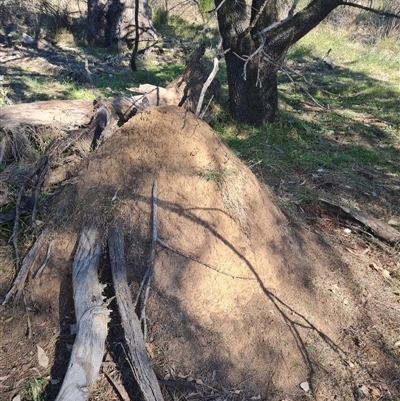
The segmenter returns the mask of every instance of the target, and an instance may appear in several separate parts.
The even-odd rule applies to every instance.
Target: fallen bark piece
[[[9,303],[10,299],[18,300],[20,297],[29,273],[36,262],[41,246],[47,235],[50,229],[45,228],[26,255],[23,261],[20,269],[14,281],[12,286],[8,292],[2,304],[3,306]]]
[[[124,257],[124,252],[123,237],[121,227],[110,229],[108,238],[110,263],[118,307],[129,350],[129,355],[135,378],[142,392],[145,401],[162,401],[163,397],[155,374],[152,367],[146,351],[139,320],[134,310],[127,281]]]
[[[329,212],[338,216],[344,219],[356,221],[366,227],[373,234],[377,237],[387,242],[392,245],[400,241],[400,232],[395,229],[389,225],[377,219],[362,212],[337,205],[323,199],[318,199],[322,207]]]
[[[78,326],[78,330],[66,375],[56,401],[82,401],[88,399],[92,387],[98,375],[103,357],[110,311],[106,307],[102,293],[105,286],[98,282],[98,270],[101,254],[101,247],[98,230],[90,227],[84,227],[81,232],[78,248],[73,263],[73,292],[76,318]]]

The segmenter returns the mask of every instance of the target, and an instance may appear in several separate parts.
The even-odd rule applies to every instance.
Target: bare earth
[[[74,184],[65,187],[40,218],[47,224],[52,224],[52,231],[32,272],[36,271],[44,258],[49,240],[55,238],[50,259],[40,278],[30,278],[25,291],[25,303],[0,308],[0,399],[10,399],[18,393],[23,395],[28,379],[47,377],[45,392],[47,399],[53,399],[60,387],[74,339],[68,329],[74,318],[71,284],[71,266],[82,222],[90,220],[103,230],[106,244],[106,228],[117,219],[123,219],[128,277],[134,294],[145,271],[150,250],[151,228],[151,191],[154,179],[158,181],[159,235],[170,247],[205,262],[208,266],[158,245],[153,283],[148,308],[148,351],[159,379],[179,381],[191,386],[162,386],[165,398],[202,399],[335,400],[367,399],[394,400],[400,393],[398,374],[399,307],[400,295],[398,280],[381,270],[393,271],[399,261],[390,257],[390,251],[380,250],[355,234],[345,234],[341,227],[312,227],[291,223],[279,210],[273,197],[204,122],[182,109],[168,106],[149,110],[133,118],[84,162]],[[123,354],[119,319],[115,315],[111,323],[104,366],[90,398],[94,400],[121,399],[110,379],[123,385],[130,396],[136,396],[135,387]],[[12,276],[9,248],[2,244],[3,261],[0,300],[4,297]],[[101,275],[112,296],[107,253],[105,248]],[[42,347],[49,358],[48,368],[38,365],[36,344]],[[61,219],[54,220],[55,213],[61,211]]]

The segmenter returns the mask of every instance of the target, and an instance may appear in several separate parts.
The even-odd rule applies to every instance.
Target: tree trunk
[[[277,10],[276,1],[269,2],[258,17],[258,21],[253,27],[249,26],[257,15],[257,11],[262,7],[263,1],[253,0],[253,7],[245,7],[239,2],[225,2],[220,8],[218,14],[219,29],[223,40],[223,47],[225,51],[231,49],[225,54],[230,102],[230,110],[235,119],[241,122],[257,125],[270,121],[275,121],[278,103],[277,82],[277,67],[272,64],[260,53],[246,62],[246,58],[255,52],[259,46],[259,40],[256,36],[257,30],[269,25],[277,20]],[[278,51],[277,58],[282,56]]]
[[[246,68],[246,80],[244,76],[244,66],[245,62],[232,53],[228,53],[225,58],[227,67],[228,84],[229,88],[230,108],[231,113],[237,121],[249,124],[258,125],[276,120],[278,105],[277,76],[277,69],[272,64],[266,63],[259,69],[259,64],[257,61],[249,62]]]
[[[232,1],[215,0],[215,4],[218,8],[218,18],[219,30],[222,37],[228,76],[230,110],[234,118],[240,122],[256,125],[274,121],[277,117],[278,107],[277,75],[279,68],[289,47],[295,43],[322,21],[330,12],[343,3],[343,0],[313,0],[302,10],[278,23],[277,0],[252,0],[251,4]]]
[[[135,20],[134,16],[135,4],[135,0],[126,0],[122,1],[114,0],[88,0],[87,37],[89,44],[95,46],[115,46],[123,42],[127,44],[129,48],[132,48],[135,41]],[[139,11],[139,31],[140,41],[157,40],[157,34],[152,22],[150,9],[147,0],[140,0]]]

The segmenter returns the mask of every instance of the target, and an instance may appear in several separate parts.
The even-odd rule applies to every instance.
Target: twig
[[[162,246],[167,249],[182,256],[192,260],[209,268],[215,271],[220,274],[236,279],[249,280],[257,280],[254,278],[237,276],[224,272],[202,260],[194,256],[179,250],[169,245],[163,241],[159,238],[157,238],[157,242]]]
[[[163,380],[159,379],[158,382],[159,384],[164,386],[179,387],[189,389],[193,391],[197,391],[196,385],[194,383],[181,381],[173,380]]]
[[[213,60],[214,64],[213,69],[204,84],[201,91],[195,114],[198,116],[200,115],[204,97],[208,88],[215,77],[219,69],[219,65],[220,57],[219,53],[222,48],[222,39],[220,39],[220,41],[216,49],[215,55]]]
[[[227,0],[222,0],[220,4],[215,8],[209,12],[210,14],[209,18],[206,21],[203,26],[203,29],[197,32],[196,32],[191,41],[194,42],[197,37],[198,36],[206,31],[208,23],[217,15],[217,13],[226,1]]]
[[[21,199],[30,178],[30,176],[21,186],[21,187],[18,193],[16,201],[15,214],[13,229],[12,235],[11,236],[8,242],[12,242],[14,248],[15,258],[16,271],[18,271],[20,263],[18,244],[18,231],[19,225],[20,209]]]
[[[30,318],[28,308],[24,291],[23,292],[23,300],[25,308],[27,318],[28,334],[28,338],[31,339],[32,337],[32,327]]]
[[[89,68],[89,66],[88,59],[86,55],[84,55],[84,60],[85,70],[86,72],[91,86],[92,92],[95,97],[95,98],[99,98],[98,97],[95,92],[95,87],[93,81],[91,72]]]
[[[208,102],[206,106],[200,114],[199,116],[202,120],[203,119],[212,101],[214,97],[214,95],[212,95]]]
[[[42,158],[28,175],[25,180],[21,186],[17,197],[15,209],[15,215],[13,231],[11,236],[8,242],[12,242],[15,252],[16,266],[17,272],[20,264],[19,252],[18,247],[18,233],[20,213],[20,209],[21,201],[22,197],[25,192],[26,187],[31,179],[40,171],[43,166],[47,162],[47,158]]]
[[[264,0],[264,2],[261,7],[257,12],[257,13],[254,18],[249,25],[239,36],[239,40],[241,40],[243,38],[254,28],[258,21],[266,5],[269,0]]]
[[[7,304],[14,295],[17,300],[23,288],[27,277],[30,270],[36,260],[40,248],[49,230],[48,228],[45,228],[29,251],[25,257],[23,261],[20,269],[15,279],[2,304],[3,306]]]
[[[290,80],[294,85],[300,87],[310,98],[314,103],[323,109],[328,109],[316,100],[309,92],[304,86],[294,81],[290,75],[288,70],[301,77],[306,83],[319,89],[317,86],[311,83],[301,74],[295,71],[287,66],[284,67],[279,63],[274,60],[268,55],[263,48],[265,42],[262,42],[260,46],[249,56],[241,56],[235,53],[234,54],[239,58],[245,62],[243,67],[244,71],[243,75],[245,81],[247,77],[246,69],[248,62],[258,55],[260,66],[261,53],[265,57],[270,64],[274,65],[277,69],[282,71]],[[258,68],[256,85],[261,84],[259,77],[260,68]],[[330,94],[329,92],[325,91],[323,92]]]
[[[315,104],[321,108],[326,110],[327,108],[316,100],[309,92],[304,86],[299,83],[295,82],[288,72],[287,72],[285,68],[280,68],[281,70],[289,79],[294,85],[300,87],[310,98]]]
[[[147,336],[146,313],[146,306],[148,298],[149,298],[150,286],[153,274],[155,254],[156,254],[157,236],[157,181],[154,181],[153,186],[152,200],[153,206],[153,226],[152,235],[149,264],[142,280],[135,298],[134,307],[138,305],[140,296],[144,287],[146,284],[146,288],[143,301],[142,309],[140,313],[140,323],[144,322],[143,323],[143,335],[145,342]]]
[[[280,21],[275,22],[270,25],[266,27],[257,33],[260,34],[265,35],[265,33],[283,24],[292,18],[294,14],[294,11],[297,6],[299,0],[294,0],[293,4],[288,13],[288,16],[282,20]]]
[[[153,185],[152,196],[153,213],[152,232],[152,241],[151,246],[150,257],[149,261],[148,268],[145,275],[146,287],[140,317],[140,321],[143,325],[143,333],[144,339],[146,342],[147,335],[146,312],[146,305],[148,300],[150,288],[154,267],[154,263],[156,248],[157,241],[158,237],[157,224],[158,215],[157,204],[157,181],[154,181]],[[140,293],[143,286],[144,281],[142,281],[138,294],[140,297]]]
[[[39,192],[45,181],[46,176],[49,170],[50,165],[50,161],[48,156],[45,156],[45,162],[43,167],[40,173],[37,183],[35,187],[34,195],[32,212],[31,217],[31,224],[36,228],[35,224],[37,207],[38,199]]]
[[[384,11],[382,11],[369,7],[361,5],[356,3],[350,2],[343,2],[342,5],[361,9],[365,11],[368,11],[382,16],[400,19],[400,13],[396,14]]]
[[[33,277],[34,279],[40,276],[40,275],[47,264],[51,254],[51,249],[54,242],[54,240],[51,240],[48,246],[47,252],[45,258],[45,259],[42,264]]]
[[[134,308],[136,308],[138,304],[143,288],[146,283],[151,272],[151,260],[153,252],[153,239],[152,242],[150,255],[150,259],[148,267],[145,273],[138,290],[137,293],[134,304]],[[153,229],[152,238],[154,238],[154,216],[157,220],[157,216],[155,216],[154,212],[154,184],[156,187],[156,191],[157,189],[157,185],[156,180],[153,184],[153,213]],[[156,239],[157,237],[157,232],[156,234]],[[154,251],[155,253],[155,249],[154,247]],[[153,259],[153,263],[154,265],[154,261]],[[157,204],[156,207],[157,209]]]
[[[103,367],[103,372],[104,374],[110,382],[117,392],[120,397],[121,397],[123,401],[129,401],[130,399],[129,395],[128,394],[124,388],[115,380],[112,377]]]

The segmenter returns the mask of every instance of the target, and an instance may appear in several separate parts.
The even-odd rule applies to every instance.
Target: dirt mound
[[[30,280],[28,301],[40,311],[33,319],[34,339],[43,326],[44,315],[51,311],[63,327],[73,314],[70,287],[71,263],[82,222],[89,220],[101,228],[106,236],[106,228],[117,219],[123,219],[128,277],[133,289],[137,288],[145,270],[150,250],[151,230],[151,191],[154,180],[158,181],[159,237],[177,252],[158,245],[152,291],[148,307],[148,349],[159,376],[177,379],[191,377],[211,386],[264,396],[290,394],[296,399],[305,393],[298,384],[308,381],[315,389],[316,369],[311,360],[309,342],[322,344],[326,357],[338,355],[340,363],[346,363],[337,345],[339,312],[331,310],[329,296],[318,292],[313,282],[315,276],[322,277],[338,267],[334,259],[310,233],[294,230],[276,206],[267,191],[207,125],[192,114],[178,107],[167,106],[148,110],[133,118],[88,158],[71,185],[65,189],[49,213],[54,224],[54,246],[49,263],[41,277]],[[54,341],[47,343],[47,351],[57,357]],[[61,378],[63,369],[52,370],[52,377]],[[58,355],[58,366],[65,363]],[[102,265],[107,269],[107,257]],[[42,329],[40,340],[44,341]]]

